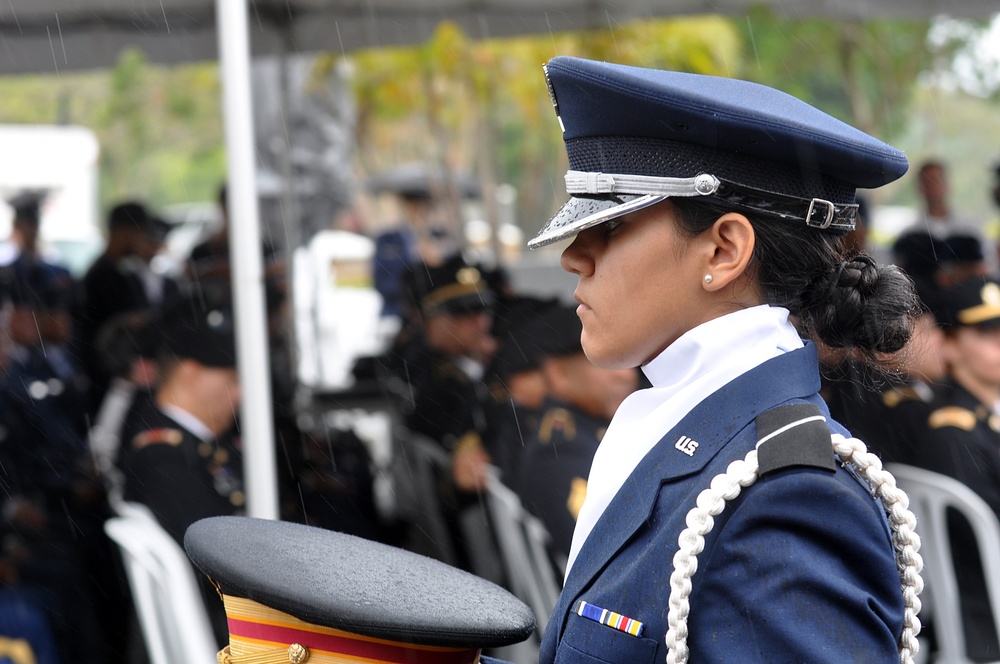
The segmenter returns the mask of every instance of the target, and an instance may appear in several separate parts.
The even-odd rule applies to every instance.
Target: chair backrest
[[[458,559],[444,514],[438,484],[442,476],[451,476],[451,459],[446,451],[429,438],[402,428],[396,435],[392,472],[394,489],[399,517],[412,526],[409,530],[409,539],[403,547],[454,566],[458,565]]]
[[[135,399],[136,389],[134,384],[122,378],[115,378],[111,383],[99,409],[95,422],[88,433],[88,441],[95,464],[105,482],[109,495],[116,500],[120,499],[123,491],[124,479],[116,464],[120,445],[120,436],[127,415]]]
[[[106,533],[120,548],[151,664],[211,664],[216,662],[218,648],[197,582],[194,570],[182,549],[163,529],[144,505],[124,502],[115,505],[119,515],[105,522]]]
[[[926,586],[923,599],[934,618],[938,652],[935,662],[954,664],[970,662],[966,654],[965,634],[959,605],[960,601],[947,525],[947,511],[950,507],[964,516],[972,528],[976,538],[997,633],[1000,634],[1000,554],[1000,523],[991,508],[973,491],[961,482],[942,474],[902,464],[888,464],[887,468],[895,477],[898,484],[909,496],[911,510],[917,518],[924,564],[923,576]]]
[[[502,562],[513,593],[530,606],[535,614],[539,638],[559,597],[561,582],[556,573],[556,563],[549,552],[549,534],[543,523],[525,510],[518,496],[500,481],[497,472],[491,474],[487,486],[487,502],[501,555]]]

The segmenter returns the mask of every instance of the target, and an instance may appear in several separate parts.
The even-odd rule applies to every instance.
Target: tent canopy
[[[249,4],[250,44],[253,55],[324,51],[345,52],[361,48],[395,46],[426,41],[441,21],[452,20],[475,39],[601,27],[645,17],[675,14],[744,13],[754,6],[766,5],[782,16],[824,16],[860,19],[890,16],[905,18],[926,18],[943,12],[956,17],[987,18],[998,10],[995,0],[542,0],[297,0],[251,0]],[[137,45],[151,61],[165,64],[217,59],[216,8],[214,0],[9,0],[0,4],[0,74],[53,73],[76,69],[93,69],[113,65],[124,48]]]

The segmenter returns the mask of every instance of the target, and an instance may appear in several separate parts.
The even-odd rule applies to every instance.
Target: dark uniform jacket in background
[[[233,515],[242,512],[244,497],[241,484],[241,456],[227,440],[203,441],[157,408],[148,398],[138,401],[128,416],[122,435],[123,444],[120,465],[125,478],[124,499],[148,505],[166,531],[181,544],[186,527],[197,520],[211,516]]]
[[[410,429],[427,436],[450,451],[461,438],[472,432],[482,437],[485,432],[487,421],[485,410],[490,399],[488,388],[483,381],[470,378],[459,365],[457,360],[429,347],[423,339],[418,337],[399,353],[401,361],[396,373],[407,385],[410,402],[406,404],[405,424]]]
[[[955,381],[950,381],[936,388],[934,398],[921,426],[913,429],[920,432],[913,455],[907,463],[955,478],[974,491],[1000,516],[1000,417]],[[1000,647],[993,620],[979,553],[971,527],[965,519],[952,512],[948,520],[948,529],[956,571],[968,656],[975,661],[994,661],[1000,658]]]
[[[590,416],[574,406],[549,398],[542,407],[538,427],[525,433],[525,447],[521,458],[519,479],[516,486],[525,508],[542,520],[552,537],[554,547],[568,557],[578,514],[586,494],[587,481],[595,454],[609,423]]]

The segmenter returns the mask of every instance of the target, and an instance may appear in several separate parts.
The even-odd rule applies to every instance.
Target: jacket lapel
[[[751,425],[758,414],[786,401],[816,394],[820,387],[817,354],[814,346],[807,342],[805,348],[787,353],[768,361],[734,380],[705,399],[664,436],[643,459],[610,503],[585,542],[574,564],[553,615],[560,623],[556,634],[562,634],[567,614],[566,603],[573,601],[650,516],[663,482],[698,472],[744,427]],[[711,477],[705,480],[706,489]]]

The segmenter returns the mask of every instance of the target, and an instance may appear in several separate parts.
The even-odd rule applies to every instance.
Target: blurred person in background
[[[485,282],[482,270],[457,255],[440,267],[422,266],[415,270],[409,288],[414,326],[402,329],[394,346],[383,359],[388,372],[385,387],[398,398],[405,426],[411,431],[426,437],[447,454],[451,461],[450,477],[438,479],[438,491],[444,517],[458,558],[457,565],[470,571],[475,555],[460,523],[463,512],[478,505],[478,493],[485,485],[491,460],[485,444],[489,419],[487,413],[491,400],[486,380],[486,368],[498,346],[491,332],[494,295]]]
[[[150,324],[156,327],[154,346],[161,377],[152,399],[138,399],[127,417],[121,436],[122,445],[118,464],[124,481],[124,500],[146,504],[165,530],[181,545],[187,526],[204,517],[242,514],[245,502],[242,483],[242,459],[240,439],[232,432],[241,395],[236,368],[232,311],[223,303],[206,303],[194,297],[178,300]],[[215,591],[204,581],[201,586],[218,641],[224,645],[227,633],[224,610]]]
[[[947,167],[944,162],[938,159],[929,159],[922,163],[917,172],[917,185],[922,204],[917,220],[901,232],[896,241],[898,243],[913,235],[928,235],[941,240],[947,240],[954,236],[972,237],[979,243],[981,255],[989,257],[990,269],[995,269],[993,258],[995,253],[991,248],[988,252],[983,229],[976,221],[967,217],[954,208],[950,200],[948,173]]]
[[[973,490],[1000,516],[1000,361],[1000,283],[976,278],[944,290],[935,304],[944,332],[944,353],[948,375],[935,389],[930,407],[912,412],[917,421],[906,423],[916,437],[911,453],[902,460],[907,463],[955,478]],[[948,518],[948,535],[952,545],[968,657],[974,662],[995,661],[1000,650],[975,537],[967,520],[951,512]]]
[[[516,491],[518,472],[526,437],[536,427],[542,405],[547,395],[547,389],[541,369],[541,352],[530,323],[557,304],[557,300],[518,296],[511,299],[504,309],[505,313],[494,317],[493,333],[497,339],[498,349],[488,367],[486,380],[490,395],[490,404],[487,410],[488,425],[484,443],[492,464],[499,469],[502,482]]]
[[[17,291],[19,301],[31,308],[31,321],[11,321],[12,326],[23,322],[25,328],[33,328],[34,340],[29,342],[30,333],[23,335],[21,343],[29,343],[43,347],[50,363],[59,372],[63,381],[79,381],[79,370],[67,344],[73,332],[73,309],[76,297],[76,284],[70,272],[52,257],[44,254],[39,243],[41,218],[45,195],[37,192],[25,192],[8,201],[14,212],[12,233],[9,239],[0,249],[0,265],[6,268],[10,277],[8,282],[11,292]]]
[[[142,297],[144,308],[157,308],[167,305],[180,296],[180,286],[177,280],[169,275],[154,270],[152,266],[153,260],[164,247],[167,236],[171,229],[170,224],[155,215],[150,215],[144,227],[136,234],[132,254],[125,259],[124,266],[127,278],[133,282],[133,287]]]
[[[65,329],[70,301],[59,272],[30,261],[30,254],[22,254],[16,262],[0,268],[0,299],[9,347],[0,386],[0,477],[5,550],[21,583],[40,588],[64,661],[92,661],[87,658],[96,655],[98,661],[117,661],[126,613],[124,591],[116,574],[110,545],[102,529],[109,512],[104,488],[86,445],[86,400],[81,384],[51,336],[46,336],[39,321],[48,320],[58,330]]]
[[[588,360],[581,344],[582,324],[574,309],[561,305],[552,308],[530,324],[541,356],[540,367],[546,392],[535,427],[526,428],[516,487],[525,507],[542,520],[553,539],[553,548],[564,556],[568,556],[578,515],[584,501],[593,458],[613,415],[623,400],[638,387],[637,369],[608,369],[597,367]]]
[[[104,250],[86,272],[80,283],[80,295],[76,314],[79,354],[90,381],[88,411],[95,415],[100,407],[111,378],[98,346],[98,338],[104,326],[119,315],[146,309],[146,303],[142,291],[127,274],[126,263],[134,254],[141,236],[146,233],[153,222],[152,214],[139,202],[127,201],[110,208],[107,219],[107,242]]]
[[[205,304],[192,297],[177,301],[149,324],[158,327],[155,353],[160,369],[161,378],[152,400],[139,400],[128,416],[123,430],[120,463],[125,480],[125,499],[147,504],[166,530],[180,543],[186,527],[199,518],[239,512],[244,503],[240,474],[241,464],[238,447],[229,436],[240,402],[240,389],[236,370],[232,312],[224,305]]]

